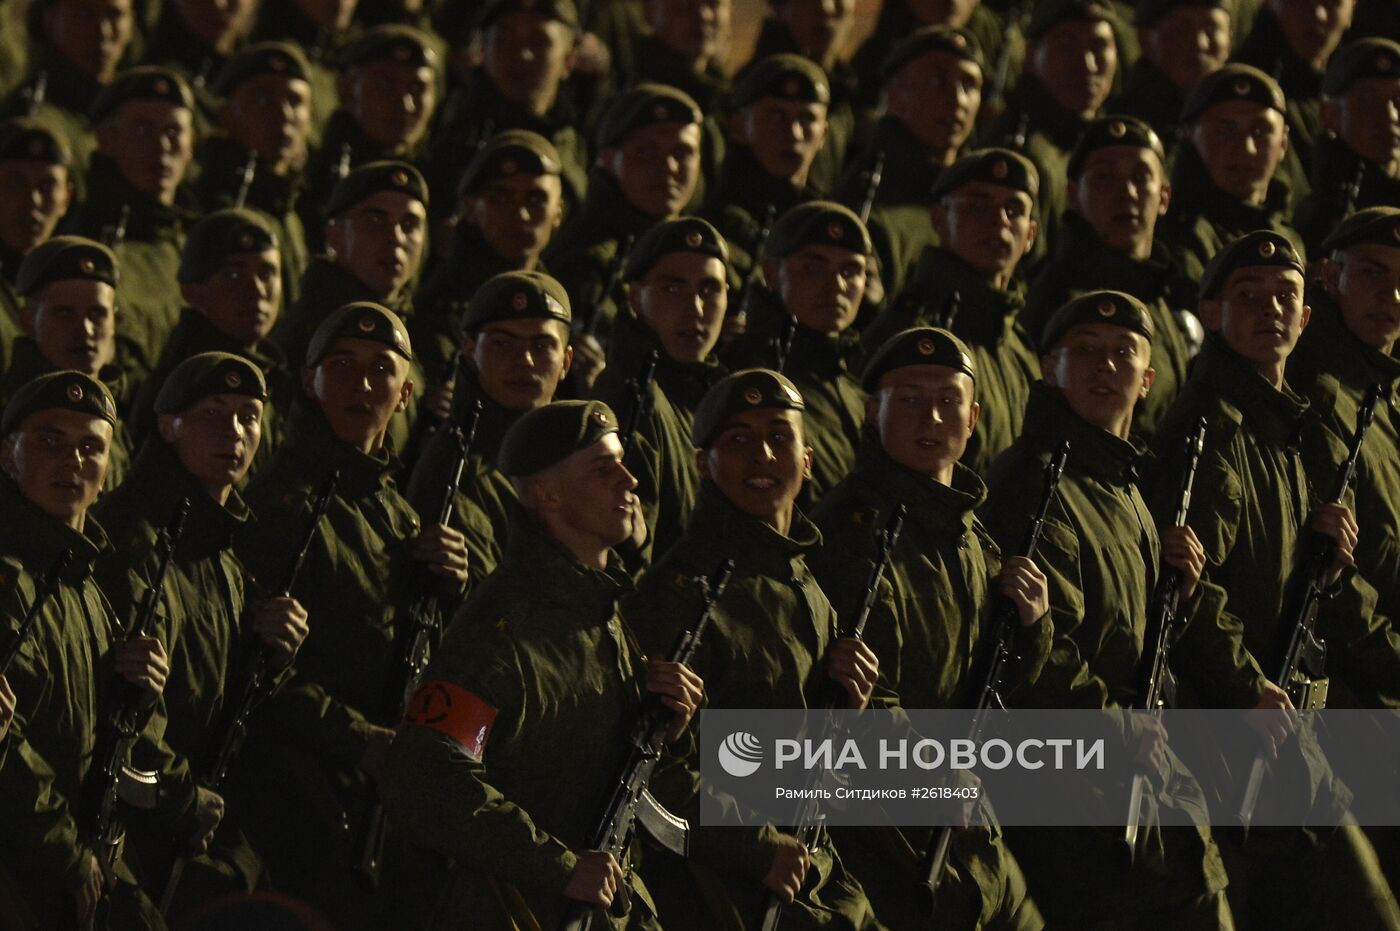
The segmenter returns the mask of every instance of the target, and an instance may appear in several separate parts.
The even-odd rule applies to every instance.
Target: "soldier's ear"
[[[1310,306],[1306,304],[1302,307],[1300,331],[1308,326],[1311,316],[1312,310]]]
[[[967,426],[967,434],[970,438],[974,430],[980,415],[980,403],[974,401],[971,405],[969,418]]]
[[[1164,180],[1161,186],[1160,201],[1158,216],[1162,217],[1166,215],[1171,201],[1172,191],[1170,183]]]
[[[306,397],[315,400],[316,396],[314,384],[316,372],[316,367],[305,367],[301,369],[301,383],[303,391]]]
[[[704,449],[697,449],[695,452],[696,461],[698,469],[703,479],[710,480],[712,477],[708,460],[708,450]]]
[[[400,398],[398,403],[395,408],[395,412],[405,411],[413,395],[415,385],[411,378],[406,378],[400,392]]]
[[[1330,257],[1322,257],[1317,264],[1317,272],[1327,292],[1335,299],[1340,295],[1340,276],[1343,267],[1341,263]]]
[[[173,444],[176,438],[175,421],[178,415],[168,414],[159,414],[157,417],[157,429],[162,439],[168,444]]]
[[[1145,398],[1148,394],[1155,381],[1156,374],[1155,369],[1149,366],[1144,372],[1143,377],[1143,382],[1139,392],[1139,398]]]
[[[27,336],[33,338],[36,313],[27,298],[21,301],[19,310],[19,314],[21,326]]]
[[[643,316],[641,304],[641,297],[642,283],[637,281],[627,282],[626,288],[627,300],[628,306],[638,320],[642,320]]]
[[[877,390],[866,399],[864,406],[864,414],[866,423],[870,424],[874,424],[878,423],[880,407],[880,400],[882,393]]]
[[[812,471],[814,456],[814,452],[813,448],[809,446],[805,446],[803,460],[803,480],[810,481],[813,477],[813,471]]]
[[[13,432],[0,441],[0,469],[13,480],[18,480],[18,470],[14,455],[14,450],[17,440],[18,432]]]
[[[1202,298],[1199,302],[1198,307],[1199,311],[1198,315],[1206,329],[1211,332],[1218,332],[1222,323],[1222,304],[1219,300]]]
[[[1054,387],[1058,387],[1055,376],[1055,359],[1053,354],[1046,353],[1040,357],[1040,365],[1042,380],[1048,385]]]
[[[574,356],[573,346],[566,341],[563,356],[563,363],[561,371],[561,380],[569,374]]]

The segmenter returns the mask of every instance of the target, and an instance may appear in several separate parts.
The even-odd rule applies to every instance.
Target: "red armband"
[[[499,711],[473,693],[450,682],[435,680],[423,684],[410,701],[403,723],[427,728],[448,736],[462,748],[472,760],[480,763],[490,730]]]

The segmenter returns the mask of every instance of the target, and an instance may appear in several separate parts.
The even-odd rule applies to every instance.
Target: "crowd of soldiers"
[[[1278,676],[1283,599],[1304,552],[1322,552],[1324,593],[1313,631],[1328,649],[1305,693],[1310,707],[1400,709],[1400,50],[1396,0],[885,0],[862,39],[854,0],[773,0],[750,59],[736,62],[732,0],[0,0],[0,928],[756,928],[772,908],[789,929],[1400,929],[1400,829],[1358,826],[1348,812],[1354,786],[1393,793],[1400,767],[1394,734],[1378,733],[1366,770],[1336,771],[1322,734],[1290,715],[1305,694]],[[1309,828],[1254,828],[1246,841],[1206,823],[1208,773],[1226,762],[1196,753],[1153,718],[1132,718],[1121,737],[1164,804],[1186,808],[1196,828],[1149,825],[1128,867],[1118,829],[1002,827],[985,801],[955,830],[931,914],[914,895],[936,829],[702,826],[698,708],[778,708],[925,709],[975,706],[981,657],[1004,615],[1011,649],[1000,694],[1011,708],[1139,708],[1150,599],[1165,575],[1181,608],[1169,647],[1178,707],[1247,709],[1272,780],[1307,799]],[[634,836],[598,838],[598,817],[635,745],[638,719],[666,723],[649,793],[690,824],[686,856]],[[1021,552],[1045,466],[1070,448],[1033,557]],[[1335,484],[1376,385],[1380,393],[1350,488]],[[709,629],[684,663],[672,645],[708,610]],[[884,556],[863,638],[850,630]],[[1187,468],[1197,476],[1184,523],[1177,498]]]

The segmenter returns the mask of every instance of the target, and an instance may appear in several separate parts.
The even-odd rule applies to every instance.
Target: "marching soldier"
[[[867,638],[881,662],[882,683],[904,708],[957,708],[976,698],[972,671],[987,647],[991,606],[998,593],[1012,600],[1019,618],[1011,652],[1021,659],[1003,687],[1008,698],[1038,673],[1049,654],[1051,629],[1045,576],[1034,562],[1017,555],[1004,559],[974,511],[986,500],[986,485],[959,461],[979,415],[972,357],[957,338],[943,330],[915,328],[896,335],[873,356],[861,379],[867,393],[866,422],[853,473],[825,497],[814,513],[824,544],[812,559],[813,571],[842,618],[858,611],[876,554],[874,529],[885,526],[897,506],[909,512],[867,627]],[[914,897],[917,858],[930,842],[931,832],[908,827],[893,843],[907,855],[893,858],[873,828],[835,831],[844,857],[869,894],[879,916],[892,927],[921,927],[1039,929],[1044,924],[1020,869],[997,828],[973,828],[955,834],[952,868],[944,875],[933,920],[918,917]]]
[[[217,7],[206,0],[174,0],[164,4],[154,30],[146,37],[144,62],[165,66],[179,73],[197,95],[203,96],[220,72],[232,59],[252,28],[258,5],[250,0],[240,0]]]
[[[356,7],[346,3],[322,3],[317,0],[292,0],[286,3],[262,3],[253,37],[260,41],[286,41],[295,45],[304,53],[309,65],[308,78],[312,91],[311,96],[312,114],[309,142],[313,149],[323,136],[331,116],[339,107],[337,60],[340,50],[353,35],[352,22]]]
[[[640,514],[632,477],[623,464],[616,419],[602,402],[564,401],[525,414],[505,436],[499,463],[519,492],[507,551],[500,566],[453,621],[390,752],[386,788],[395,823],[417,842],[452,859],[455,871],[442,895],[432,927],[502,929],[558,926],[572,902],[595,906],[594,927],[659,928],[656,908],[636,873],[636,850],[621,858],[588,847],[597,812],[630,748],[627,736],[644,694],[656,695],[674,714],[669,737],[676,747],[705,688],[699,677],[681,664],[646,659],[616,607],[632,584],[611,548],[630,538]],[[606,911],[620,896],[631,900],[627,918]],[[568,761],[571,778],[564,784],[558,780],[558,761]],[[447,715],[436,714],[443,698],[453,707]]]
[[[725,69],[732,29],[733,0],[704,0],[695,4],[678,0],[646,0],[641,6],[643,20],[649,31],[638,40],[633,55],[633,72],[622,76],[626,84],[652,83],[674,87],[693,99],[706,116],[718,115],[731,88]]]
[[[925,249],[904,291],[861,335],[866,347],[873,351],[892,335],[912,326],[942,324],[967,345],[981,378],[978,387],[982,408],[981,427],[969,440],[964,462],[981,474],[1018,435],[1030,384],[1036,379],[1037,363],[1029,337],[1019,320],[1026,292],[1015,272],[1038,236],[1034,211],[1040,180],[1034,165],[1026,158],[1003,148],[972,152],[942,173],[930,195],[933,224],[942,245]]]
[[[16,699],[6,759],[0,770],[0,800],[8,841],[0,850],[0,861],[22,891],[22,902],[38,927],[88,928],[101,898],[108,897],[112,927],[162,929],[164,924],[119,857],[114,876],[104,877],[92,841],[79,822],[92,814],[78,809],[84,785],[95,765],[96,743],[122,692],[107,681],[115,676],[135,687],[146,713],[160,697],[170,668],[160,640],[147,636],[119,641],[123,629],[93,577],[93,564],[112,547],[100,525],[87,514],[103,486],[116,411],[105,386],[80,372],[54,372],[28,384],[7,403],[0,429],[1,496],[6,519],[0,523],[0,610],[6,630],[13,631],[35,597],[38,578],[67,550],[73,556],[7,676]]]

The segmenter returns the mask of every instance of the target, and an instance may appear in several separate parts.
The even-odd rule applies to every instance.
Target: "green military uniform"
[[[12,364],[13,345],[24,333],[20,320],[21,299],[14,287],[15,278],[22,256],[6,248],[0,243],[0,372],[7,372]]]
[[[272,3],[261,6],[253,37],[259,41],[288,41],[300,47],[309,62],[308,78],[312,88],[312,130],[309,143],[314,147],[324,135],[326,126],[339,104],[336,63],[340,50],[356,31],[354,26],[344,35],[321,29],[307,18],[295,3],[286,4]]]
[[[693,99],[705,115],[716,115],[721,111],[732,88],[731,82],[718,62],[711,62],[702,72],[696,73],[682,57],[662,43],[655,35],[645,34],[637,42],[633,69],[625,72],[628,86],[644,83],[665,85],[681,91]],[[763,45],[764,37],[760,32],[758,47],[754,54],[754,61],[764,56]],[[773,49],[772,51],[794,51],[791,49]]]
[[[1289,131],[1288,144],[1293,157],[1288,164],[1295,201],[1304,198],[1309,190],[1308,179],[1315,143],[1325,136],[1321,116],[1323,74],[1293,52],[1272,9],[1265,3],[1260,9],[1249,32],[1238,45],[1232,57],[1234,61],[1253,66],[1270,75],[1280,85],[1287,103],[1285,113]]]
[[[85,174],[97,145],[89,114],[103,88],[94,78],[69,64],[47,42],[36,40],[37,44],[29,77],[6,101],[1,109],[7,117],[28,115],[59,138],[73,155],[75,197],[80,198],[86,190]],[[43,80],[43,100],[36,105],[33,101],[41,75]]]
[[[177,3],[163,4],[155,28],[145,36],[143,62],[163,66],[176,72],[189,84],[200,106],[195,115],[195,122],[202,136],[207,130],[211,114],[218,104],[218,99],[209,91],[220,71],[230,62],[231,56],[210,45],[191,30],[181,15]]]
[[[626,738],[639,710],[645,658],[618,613],[617,600],[631,589],[630,580],[613,558],[607,571],[587,567],[517,507],[509,547],[499,570],[479,588],[454,620],[427,673],[391,753],[388,804],[397,824],[418,843],[453,859],[455,871],[440,900],[432,928],[554,927],[562,922],[569,901],[561,894],[578,859],[574,852],[588,848],[598,812],[631,747]],[[565,402],[526,414],[507,439],[504,467],[514,475],[530,475],[617,430],[616,420],[601,402]],[[608,928],[658,928],[649,894],[633,874],[635,854],[622,862],[634,894],[629,918],[607,917]],[[438,694],[466,712],[442,720],[432,712]],[[557,762],[566,761],[571,776],[565,785],[558,780]]]
[[[0,861],[22,890],[24,902],[39,927],[78,927],[73,907],[95,849],[84,835],[89,817],[84,788],[98,751],[97,745],[112,709],[110,654],[122,628],[93,576],[93,564],[112,547],[100,525],[89,516],[82,532],[75,531],[32,505],[8,476],[0,477],[0,505],[7,517],[0,525],[0,615],[8,642],[34,599],[39,578],[66,549],[73,557],[6,675],[18,701],[7,739],[9,751],[0,772],[0,806],[8,841],[0,851]],[[63,407],[113,422],[116,413],[100,385],[78,373],[64,373],[32,387],[6,407],[3,432],[8,435],[30,412]],[[137,890],[125,860],[118,860],[118,883],[112,897],[114,928],[164,928],[147,899]]]

